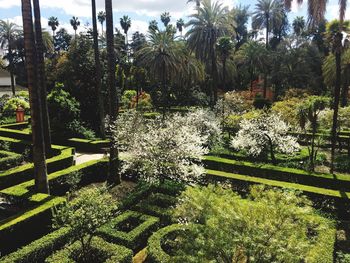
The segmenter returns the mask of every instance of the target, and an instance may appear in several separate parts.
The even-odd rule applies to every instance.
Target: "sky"
[[[124,15],[130,16],[132,20],[132,25],[130,31],[130,35],[136,31],[146,33],[148,26],[148,22],[154,19],[159,21],[160,14],[165,11],[170,12],[172,20],[171,22],[175,24],[177,19],[182,18],[186,21],[189,15],[194,12],[195,3],[187,3],[188,0],[113,0],[114,16],[114,26],[120,28],[119,19]],[[84,27],[88,22],[91,26],[91,0],[40,0],[42,20],[42,26],[50,30],[47,24],[50,16],[58,17],[60,23],[60,27],[64,27],[72,34],[73,30],[69,22],[70,18],[74,16],[78,17],[81,22],[81,26],[78,31],[84,30]],[[21,0],[0,0],[0,19],[7,20],[17,23],[18,25],[22,25],[21,10]],[[249,5],[253,12],[257,0],[217,0],[232,8],[237,5]],[[327,15],[327,19],[335,19],[338,15],[338,0],[329,0]],[[291,21],[296,16],[306,15],[306,4],[299,6],[294,3],[290,16]],[[104,6],[104,0],[96,0],[97,7],[98,11],[103,10]],[[345,17],[350,20],[350,7]]]

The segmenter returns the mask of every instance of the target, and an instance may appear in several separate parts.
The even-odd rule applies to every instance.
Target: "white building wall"
[[[11,78],[9,77],[0,77],[0,86],[11,86]]]

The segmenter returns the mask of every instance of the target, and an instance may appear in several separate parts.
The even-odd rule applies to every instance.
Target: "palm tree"
[[[128,45],[128,30],[130,29],[131,25],[131,20],[129,16],[125,16],[125,15],[121,18],[120,19],[120,24],[123,30],[126,37],[126,45]]]
[[[27,72],[28,90],[30,95],[31,117],[33,148],[34,175],[36,188],[38,192],[49,193],[49,188],[47,176],[47,171],[45,157],[45,146],[43,132],[43,128],[41,112],[41,106],[38,79],[38,73],[36,65],[37,59],[37,52],[35,42],[33,27],[31,0],[21,0],[22,6],[23,29],[24,35],[25,56],[26,58]]]
[[[182,35],[183,29],[185,25],[184,21],[181,17],[179,20],[177,20],[176,26],[179,31],[182,37]]]
[[[109,90],[110,108],[110,119],[111,123],[115,123],[117,118],[119,105],[118,106],[118,101],[116,85],[116,56],[114,46],[114,38],[113,15],[112,0],[105,0],[106,22],[107,53],[107,68],[108,76],[107,81]],[[119,171],[119,155],[118,151],[117,142],[115,136],[111,136],[110,143],[110,152],[109,171],[109,175],[107,181],[110,185],[117,184],[121,182]]]
[[[171,18],[170,14],[168,13],[170,12],[165,12],[161,14],[161,20],[163,23],[166,28],[170,22]]]
[[[41,106],[43,126],[44,144],[45,142],[46,155],[50,154],[51,150],[51,140],[50,125],[48,108],[47,99],[47,92],[46,77],[44,55],[44,47],[43,34],[41,24],[41,20],[40,7],[39,0],[33,0],[34,17],[35,31],[35,36],[37,52],[37,58],[38,84],[40,92]]]
[[[187,3],[190,3],[195,2],[196,4],[196,8],[199,9],[201,4],[202,0],[188,0]]]
[[[75,32],[75,39],[76,37],[76,32],[79,26],[80,26],[80,22],[78,18],[78,17],[73,16],[71,20],[70,18],[70,23],[73,28]]]
[[[217,100],[217,92],[218,74],[217,65],[216,44],[219,37],[226,35],[229,31],[228,15],[229,11],[227,7],[223,7],[221,3],[217,2],[212,3],[211,0],[203,0],[202,5],[198,9],[198,13],[190,16],[191,20],[185,25],[191,27],[186,34],[188,38],[188,45],[191,51],[195,52],[197,58],[207,63],[207,71],[209,71],[212,81],[212,104],[214,105]]]
[[[149,27],[147,28],[151,31],[157,31],[159,30],[158,26],[158,22],[156,20],[152,20],[149,22]]]
[[[338,116],[340,99],[341,91],[341,70],[342,42],[343,37],[342,30],[344,20],[347,7],[347,0],[339,0],[339,27],[333,35],[333,52],[335,56],[336,66],[336,79],[334,93],[334,102],[333,107],[334,111],[331,138],[332,136],[331,162],[330,172],[334,174],[334,163],[336,146],[337,140]],[[328,0],[324,0],[314,1],[308,0],[308,13],[311,27],[324,19],[324,17]],[[285,0],[285,4],[289,9],[293,0]],[[304,0],[298,0],[298,3],[302,3]]]
[[[294,20],[292,24],[293,30],[296,36],[301,36],[303,33],[305,29],[306,25],[306,24],[305,20],[303,16],[297,16]]]
[[[15,82],[14,75],[13,54],[13,47],[14,43],[21,33],[21,31],[18,26],[14,23],[8,21],[0,20],[0,47],[3,48],[7,48],[8,52],[7,56],[9,63],[9,64],[8,68],[10,73],[11,79],[11,86],[13,95],[15,95]]]
[[[173,31],[171,30],[158,31],[150,30],[148,35],[149,40],[147,44],[140,50],[136,54],[138,61],[141,65],[148,69],[160,83],[162,88],[163,104],[163,116],[165,113],[165,109],[167,105],[168,93],[168,88],[169,82],[181,66],[182,49],[175,40],[175,36]]]
[[[102,138],[105,138],[105,121],[104,104],[102,92],[101,73],[101,67],[99,50],[98,39],[97,21],[96,16],[96,1],[92,0],[92,11],[93,33],[93,41],[94,51],[95,63],[96,87],[96,91],[98,98],[98,108],[100,124],[100,131]]]
[[[52,30],[53,34],[53,38],[55,36],[55,32],[59,25],[59,22],[57,17],[51,16],[48,20],[48,26],[50,26]]]
[[[226,63],[229,56],[232,50],[234,49],[234,45],[230,37],[224,36],[226,37],[220,37],[218,40],[217,45],[217,49],[218,53],[221,58],[223,67],[223,84],[224,90],[227,90],[226,81]]]
[[[284,11],[282,2],[278,0],[259,0],[255,7],[255,12],[253,13],[252,24],[254,30],[259,30],[265,28],[266,30],[266,49],[269,49],[269,34],[271,30],[272,26],[272,22],[279,21],[283,20]],[[263,97],[266,98],[267,90],[267,84],[268,78],[266,73],[264,79],[264,92]]]
[[[99,11],[97,17],[99,22],[100,22],[102,29],[102,37],[103,35],[103,31],[104,33],[103,26],[106,19],[106,13],[103,11]]]

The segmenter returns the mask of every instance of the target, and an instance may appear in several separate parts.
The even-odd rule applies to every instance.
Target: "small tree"
[[[258,157],[270,152],[272,163],[276,164],[275,152],[286,153],[293,153],[299,150],[300,146],[297,142],[296,138],[287,134],[290,130],[290,126],[283,121],[279,115],[266,112],[264,114],[260,115],[256,118],[242,120],[240,124],[240,129],[237,135],[232,139],[231,144],[232,147],[237,150],[244,150],[251,156]]]
[[[311,130],[312,134],[311,141],[311,146],[308,147],[309,153],[310,169],[314,171],[316,156],[317,158],[317,151],[315,145],[315,137],[318,129],[319,123],[319,115],[330,103],[330,99],[326,97],[318,96],[310,96],[305,102],[300,105],[298,109],[299,114],[300,127],[306,134],[307,132],[308,122],[311,126]]]
[[[84,262],[90,262],[89,258],[91,251],[91,244],[92,238],[96,235],[97,229],[111,219],[113,212],[116,208],[115,202],[105,187],[97,188],[96,186],[79,191],[74,199],[72,195],[68,195],[66,203],[58,207],[55,207],[53,213],[53,228],[69,227],[72,231],[72,242],[79,241],[81,245],[81,253],[77,256]]]

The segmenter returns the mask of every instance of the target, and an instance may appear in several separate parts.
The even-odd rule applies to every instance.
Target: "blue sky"
[[[137,31],[147,31],[148,22],[153,19],[158,19],[160,14],[165,11],[169,11],[172,16],[173,24],[180,16],[186,20],[188,15],[192,13],[194,4],[186,4],[187,0],[126,0],[128,1],[113,0],[115,25],[119,28],[119,18],[125,14],[129,15],[132,19],[131,33]],[[69,24],[69,20],[73,15],[79,17],[82,25],[80,30],[83,30],[83,25],[87,23],[91,23],[91,17],[90,0],[40,0],[41,6],[43,27],[47,27],[47,18],[51,16],[57,16],[62,26],[73,32]],[[0,19],[9,19],[21,25],[21,17],[20,0],[0,0]],[[225,5],[234,6],[240,4],[245,5],[249,5],[252,11],[257,0],[221,0]],[[337,6],[338,0],[329,0],[327,16],[327,19],[332,19],[337,17],[338,13]],[[298,15],[306,15],[306,4],[299,6],[295,4],[290,14],[291,20]],[[96,0],[98,10],[102,10],[104,6],[104,0]],[[347,13],[347,18],[350,19],[350,7]]]

